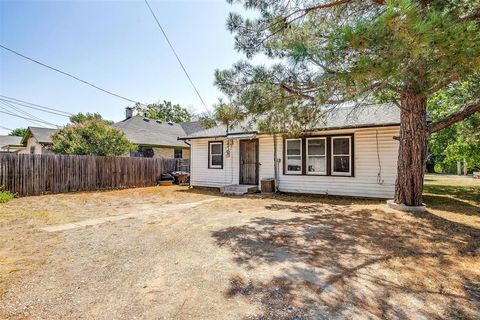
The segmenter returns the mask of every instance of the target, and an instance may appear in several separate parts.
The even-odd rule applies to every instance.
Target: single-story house
[[[18,153],[23,154],[54,154],[50,149],[52,142],[52,135],[60,129],[45,128],[39,127],[28,127],[26,133],[23,137],[21,143],[26,148]]]
[[[116,128],[124,132],[127,138],[133,143],[139,146],[139,150],[130,154],[131,156],[138,157],[173,158],[181,158],[186,159],[190,158],[190,145],[184,141],[178,140],[178,137],[189,135],[205,129],[200,122],[186,122],[178,123],[168,122],[150,119],[143,115],[134,115],[132,108],[126,108],[126,119],[111,125]]]
[[[351,107],[346,106],[333,109],[314,129],[306,131],[303,136],[294,138],[277,135],[277,158],[274,157],[274,136],[260,132],[253,126],[240,125],[228,130],[224,125],[185,135],[179,139],[191,142],[191,186],[217,187],[232,191],[234,186],[252,185],[258,188],[262,179],[275,178],[275,160],[278,164],[278,190],[284,192],[321,194],[381,198],[393,198],[396,177],[399,142],[400,116],[398,108],[390,104]]]
[[[17,153],[21,151],[25,148],[22,144],[21,141],[22,141],[22,137],[14,136],[10,136],[6,135],[8,136],[0,136],[0,152],[7,153]]]

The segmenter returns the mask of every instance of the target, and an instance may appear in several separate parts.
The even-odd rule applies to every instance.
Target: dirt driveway
[[[478,319],[480,307],[480,231],[477,226],[451,221],[432,212],[413,215],[387,211],[383,202],[348,199],[282,196],[264,197],[256,195],[236,198],[223,197],[212,191],[170,186],[140,189],[21,198],[0,206],[0,318],[25,319],[322,319],[438,319],[443,318]],[[76,226],[66,230],[48,232],[43,228],[68,224]]]

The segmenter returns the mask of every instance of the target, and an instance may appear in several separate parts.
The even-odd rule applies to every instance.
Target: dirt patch
[[[438,319],[442,318],[475,319],[479,317],[480,299],[480,230],[474,226],[449,220],[432,212],[413,215],[389,211],[381,201],[287,195],[232,197],[224,197],[211,190],[176,187],[159,187],[105,192],[45,196],[17,199],[0,207],[1,271],[3,294],[0,301],[0,318],[63,319],[67,318],[124,319],[375,319],[394,318],[417,319]],[[201,201],[207,199],[218,199],[195,207],[154,215],[138,215],[132,218],[55,233],[41,232],[40,227],[144,211],[152,212],[173,204]]]

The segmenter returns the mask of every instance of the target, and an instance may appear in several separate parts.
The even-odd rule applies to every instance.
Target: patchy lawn
[[[480,314],[480,239],[478,185],[450,186],[428,176],[425,201],[430,208],[427,213],[413,215],[387,210],[383,201],[283,195],[272,196],[224,197],[213,191],[180,187],[161,187],[103,192],[54,195],[16,199],[0,206],[0,318],[25,319],[63,319],[67,318],[126,319],[363,319],[478,319]],[[69,223],[81,225],[83,220],[113,218],[105,223],[58,232],[44,232],[41,228]],[[177,203],[191,203],[189,207],[174,209]],[[114,220],[124,215],[131,215],[128,219]]]

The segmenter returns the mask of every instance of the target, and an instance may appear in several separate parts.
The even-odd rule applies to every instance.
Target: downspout
[[[278,170],[277,148],[277,136],[275,132],[273,134],[274,152],[274,177],[275,193],[278,192],[279,187]]]

